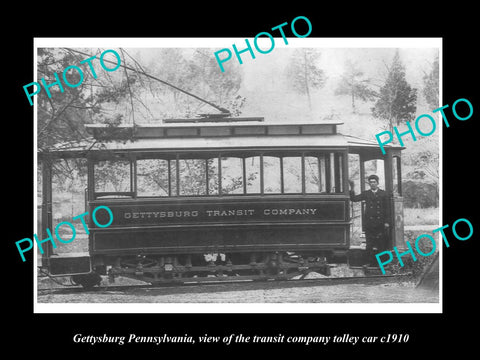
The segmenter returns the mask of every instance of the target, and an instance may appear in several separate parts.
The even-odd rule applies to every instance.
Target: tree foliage
[[[311,110],[311,91],[314,89],[318,89],[324,86],[326,80],[326,76],[323,70],[319,68],[317,63],[321,55],[321,54],[317,49],[309,48],[303,48],[299,49],[295,49],[294,53],[287,67],[286,74],[290,84],[295,91],[302,95],[306,95],[309,107]]]
[[[186,118],[195,116],[200,112],[217,112],[211,106],[167,85],[169,84],[231,110],[232,115],[240,115],[246,99],[239,94],[241,75],[238,66],[232,68],[228,75],[220,72],[214,59],[207,49],[196,50],[190,57],[185,49],[173,48],[156,49],[159,55],[151,64],[141,64],[123,48],[116,51],[121,57],[121,67],[112,72],[107,72],[101,67],[99,59],[102,49],[39,48],[37,66],[39,83],[43,78],[47,84],[53,84],[59,77],[62,88],[55,84],[49,88],[50,97],[44,89],[37,95],[38,113],[38,151],[47,151],[55,145],[61,144],[65,149],[77,142],[89,138],[84,125],[90,123],[100,123],[107,124],[114,128],[121,124],[158,121],[163,118],[174,117]],[[72,169],[61,162],[55,162],[53,170],[56,177],[70,176]],[[116,171],[104,169],[105,180],[114,188],[121,185],[115,183],[117,177],[121,177]],[[79,71],[71,68],[65,75],[70,84],[82,83],[76,87],[68,87],[62,79],[63,70],[72,65],[79,66],[84,76],[81,82]],[[97,76],[94,77],[88,63],[80,64],[80,62],[94,55],[98,58],[90,61]]]
[[[430,73],[424,75],[423,80],[424,84],[423,93],[427,102],[429,106],[433,109],[437,108],[439,105],[439,58],[437,54],[432,65]]]
[[[238,66],[231,69],[228,74],[221,73],[207,49],[196,50],[193,56],[187,56],[183,49],[175,48],[158,49],[160,55],[148,67],[140,64],[125,49],[119,49],[123,65],[114,72],[106,72],[101,68],[98,60],[101,50],[86,49],[40,48],[38,52],[38,79],[44,78],[47,85],[56,82],[55,73],[60,77],[63,89],[56,85],[50,87],[50,97],[42,90],[38,95],[38,147],[40,151],[58,143],[85,139],[87,135],[83,125],[87,123],[107,123],[113,126],[138,121],[157,121],[168,116],[183,117],[192,117],[207,108],[210,113],[213,109],[209,105],[170,87],[167,83],[194,94],[201,98],[224,107],[233,109],[232,114],[239,115],[246,99],[239,94],[241,75]],[[68,87],[63,83],[62,74],[64,69],[72,65],[80,67],[85,78],[78,87]],[[97,55],[97,60],[91,61],[97,75],[95,80],[87,63],[79,64],[90,55]],[[73,84],[80,82],[79,73],[71,69],[66,75],[69,82]],[[155,75],[161,82],[144,75]]]
[[[158,49],[159,55],[153,63],[149,64],[149,71],[165,81],[230,111],[232,115],[239,116],[246,99],[239,94],[242,78],[239,66],[234,63],[228,73],[221,73],[216,62],[209,49],[197,49],[190,55],[181,49],[175,48]],[[152,107],[157,113],[157,120],[159,114],[163,117],[185,117],[190,118],[202,113],[216,113],[217,111],[207,104],[158,82],[150,81],[148,98],[150,103],[153,102]]]
[[[399,50],[395,54],[391,65],[387,68],[388,72],[385,82],[379,92],[379,98],[372,109],[372,113],[374,117],[385,119],[388,123],[391,132],[395,123],[398,127],[402,122],[407,122],[413,120],[415,116],[417,96],[417,89],[412,88],[407,82],[405,76],[405,69],[400,60]]]
[[[54,85],[49,88],[50,98],[44,88],[38,95],[38,123],[38,147],[39,151],[46,150],[55,144],[81,140],[88,136],[85,131],[84,124],[94,122],[108,114],[104,106],[109,103],[118,105],[126,96],[127,83],[118,79],[118,77],[104,71],[100,67],[99,63],[93,63],[98,78],[95,80],[87,64],[80,65],[80,61],[86,58],[67,49],[39,48],[38,53],[38,79],[44,79],[46,84],[53,84],[56,80],[55,73],[60,79],[62,86]],[[83,82],[77,87],[66,86],[63,82],[62,76],[64,69],[74,64],[81,68],[84,76]],[[75,71],[68,71],[65,76],[72,85],[80,82],[80,74]]]
[[[347,60],[345,66],[345,71],[341,77],[339,84],[335,91],[335,95],[347,95],[351,96],[351,101],[353,112],[355,112],[355,98],[365,101],[373,100],[377,94],[370,87],[370,80],[365,77],[363,71],[360,70],[357,65],[350,60]]]

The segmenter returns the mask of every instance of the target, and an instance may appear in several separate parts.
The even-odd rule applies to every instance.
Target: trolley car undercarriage
[[[153,257],[141,256],[130,258],[117,258],[115,265],[108,270],[109,279],[113,282],[116,275],[128,276],[151,283],[195,281],[208,281],[213,277],[220,278],[234,277],[236,280],[245,279],[259,280],[264,279],[288,279],[301,274],[306,274],[306,271],[314,271],[329,275],[329,267],[325,258],[309,256],[303,257],[291,253],[274,253],[220,254],[167,256]]]

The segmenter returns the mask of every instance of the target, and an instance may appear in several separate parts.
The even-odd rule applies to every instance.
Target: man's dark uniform
[[[390,212],[389,199],[387,194],[384,190],[378,189],[377,191],[367,190],[355,196],[354,191],[350,191],[350,197],[351,201],[365,201],[365,206],[364,227],[366,239],[366,247],[368,262],[373,265],[376,262],[375,257],[376,254],[388,249],[388,234],[389,228],[385,229],[385,223],[390,224]]]

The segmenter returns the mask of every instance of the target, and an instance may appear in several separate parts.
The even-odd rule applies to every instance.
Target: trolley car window
[[[207,162],[206,167],[207,165],[207,177],[208,195],[218,195],[218,191],[219,183],[218,179],[219,175],[218,168],[218,158],[211,158],[206,160]]]
[[[281,162],[279,157],[269,156],[263,156],[263,173],[264,193],[281,193],[281,185],[282,181],[281,176]]]
[[[168,160],[158,159],[142,159],[137,161],[137,170],[136,174],[137,178],[137,196],[168,196],[169,194],[168,188],[169,188]]]
[[[94,172],[95,192],[100,194],[97,196],[114,196],[112,197],[130,196],[133,191],[132,186],[132,162],[123,160],[121,161],[107,160],[105,161],[98,161],[94,166]]]
[[[202,158],[192,158],[185,154],[170,154],[157,158],[139,158],[135,161],[123,160],[114,160],[96,161],[94,168],[95,189],[96,197],[126,197],[211,196],[255,194],[319,194],[342,193],[344,189],[344,154],[336,152],[290,152],[265,153],[261,156],[249,156],[245,154],[237,156],[235,152],[206,155]]]
[[[322,193],[326,192],[325,183],[325,155],[319,155],[318,157],[310,156],[305,156],[305,189],[306,193]]]
[[[221,157],[221,171],[222,179],[221,183],[222,187],[222,195],[235,194],[243,194],[244,190],[243,181],[244,183],[243,174],[243,162],[241,158],[231,157]]]
[[[283,165],[282,169],[283,171],[283,193],[302,193],[302,157],[299,156],[295,157],[282,157]]]
[[[170,160],[169,163],[170,177],[170,181],[169,186],[170,184],[169,192],[170,196],[178,196],[177,177],[178,173],[177,172],[177,161],[175,160]]]
[[[335,153],[335,187],[336,193],[342,193],[343,191],[343,155],[339,153]]]
[[[326,193],[343,193],[343,155],[339,153],[331,153],[325,158],[326,166]]]
[[[206,183],[206,159],[178,159],[179,173],[179,195],[206,195],[207,186]]]
[[[261,192],[260,187],[261,189],[260,178],[260,156],[254,156],[245,158],[245,185],[246,193],[251,194],[258,194]]]

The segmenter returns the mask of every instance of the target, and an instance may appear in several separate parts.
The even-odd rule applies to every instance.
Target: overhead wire
[[[213,107],[218,110],[224,114],[231,115],[230,111],[215,104],[198,96],[180,88],[170,83],[145,72],[142,68],[139,72],[139,70],[123,64],[118,64],[124,68],[136,72],[170,87],[174,88],[176,90],[194,98],[207,104]],[[66,50],[78,53],[86,56],[91,57],[91,54],[69,48],[63,48]],[[118,65],[117,63],[103,58],[103,61],[111,64]]]

